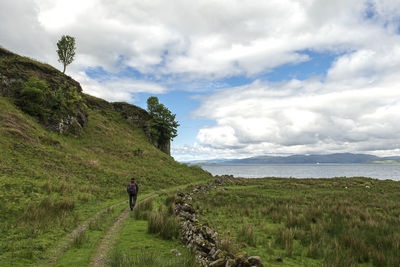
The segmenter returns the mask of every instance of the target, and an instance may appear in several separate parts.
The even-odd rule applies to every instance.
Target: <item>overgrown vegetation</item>
[[[148,231],[149,233],[158,234],[164,239],[173,239],[178,238],[179,234],[179,226],[177,221],[174,217],[169,214],[163,206],[159,206],[159,208],[155,211],[151,212],[149,216],[148,217]]]
[[[37,118],[46,125],[53,125],[58,123],[70,116],[77,116],[79,111],[81,113],[82,98],[76,87],[71,87],[66,83],[60,84],[56,90],[50,89],[46,82],[35,77],[30,77],[26,82],[22,83],[21,89],[18,93],[18,96],[15,103],[26,113]],[[78,124],[76,128],[81,128]]]
[[[198,195],[193,203],[208,222],[227,238],[231,238],[240,246],[252,255],[260,255],[264,261],[272,265],[277,264],[274,260],[278,256],[283,259],[284,264],[310,266],[354,266],[359,265],[388,266],[400,266],[398,254],[400,243],[400,183],[395,181],[364,178],[304,179],[270,179],[258,179],[238,180],[238,184],[224,187],[228,190],[213,191],[209,194]]]
[[[153,210],[153,203],[154,197],[150,197],[138,203],[137,204],[134,209],[134,218],[138,220],[147,220],[150,212]]]

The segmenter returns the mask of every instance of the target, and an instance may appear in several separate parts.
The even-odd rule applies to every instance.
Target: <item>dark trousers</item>
[[[129,194],[129,202],[130,208],[132,211],[136,203],[137,195],[135,194]]]

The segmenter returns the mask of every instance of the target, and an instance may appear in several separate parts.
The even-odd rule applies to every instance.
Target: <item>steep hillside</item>
[[[81,222],[102,209],[126,198],[125,186],[131,176],[136,177],[143,193],[184,184],[193,183],[209,179],[210,175],[199,168],[186,166],[177,162],[171,157],[155,148],[146,135],[146,110],[124,103],[111,103],[81,93],[79,84],[50,66],[25,58],[20,57],[5,50],[0,50],[0,104],[0,265],[33,263],[42,257],[44,252],[58,242],[60,238],[73,229]],[[32,116],[24,112],[19,100],[22,85],[32,77],[47,83],[50,93],[59,88],[58,84],[68,84],[63,90],[68,91],[70,87],[75,87],[79,101],[72,104],[82,113],[76,117],[80,126],[78,134],[67,131],[62,134],[39,116]],[[86,117],[84,123],[80,124],[78,116]]]

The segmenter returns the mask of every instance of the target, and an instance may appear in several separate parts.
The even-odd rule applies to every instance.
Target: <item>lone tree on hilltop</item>
[[[67,65],[71,64],[74,59],[76,46],[75,48],[75,38],[68,35],[63,35],[59,41],[57,43],[58,50],[57,51],[59,57],[58,61],[62,63],[63,63],[64,69],[63,68],[63,73],[65,73],[66,67]]]
[[[160,103],[157,97],[152,96],[147,99],[147,108],[152,118],[150,122],[151,124],[151,136],[153,141],[157,147],[168,154],[169,154],[169,146],[170,142],[177,136],[177,128],[180,124],[175,120],[176,114],[172,114],[170,110]]]

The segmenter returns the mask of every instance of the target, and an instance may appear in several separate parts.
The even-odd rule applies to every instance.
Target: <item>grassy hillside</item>
[[[35,262],[45,255],[45,251],[56,244],[60,238],[73,229],[81,222],[103,209],[126,198],[125,187],[131,176],[136,177],[142,193],[149,192],[178,185],[196,182],[210,178],[209,174],[196,167],[188,167],[177,162],[171,157],[155,148],[148,140],[141,126],[127,119],[126,112],[111,108],[108,102],[88,96],[82,95],[82,99],[86,99],[88,120],[79,137],[72,135],[62,135],[49,130],[40,120],[24,113],[14,104],[17,100],[11,93],[8,97],[0,97],[0,265],[3,266],[17,262],[21,264]],[[47,80],[50,76],[41,75],[40,67],[52,68],[27,58],[21,58],[30,63],[24,66],[23,73],[29,73],[26,68],[31,65],[33,70],[30,74]],[[7,62],[3,60],[0,64],[0,69],[7,69]],[[20,82],[29,77],[19,76]],[[63,76],[56,72],[58,79]],[[18,90],[15,84],[13,90]]]

